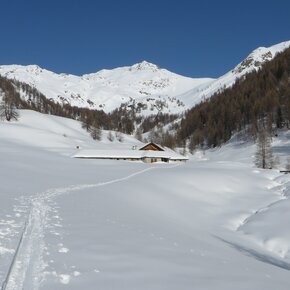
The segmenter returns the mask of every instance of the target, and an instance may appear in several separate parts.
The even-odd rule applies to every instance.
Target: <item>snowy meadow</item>
[[[139,162],[100,160],[84,160],[72,158],[77,146],[84,148],[96,148],[127,149],[139,142],[127,135],[124,142],[109,142],[105,137],[99,142],[93,141],[76,121],[41,114],[29,111],[22,111],[19,122],[1,123],[0,128],[0,281],[3,289],[82,289],[167,289],[242,289],[274,289],[285,290],[290,288],[290,229],[288,223],[290,216],[289,208],[290,176],[281,174],[278,170],[265,170],[254,168],[255,145],[232,142],[218,149],[195,153],[186,164],[146,164]],[[288,137],[284,135],[273,143],[281,156],[287,153]]]

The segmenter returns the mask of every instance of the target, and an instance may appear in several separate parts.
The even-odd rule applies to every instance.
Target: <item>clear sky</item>
[[[283,41],[290,40],[290,0],[245,0],[241,1],[229,0],[212,1],[206,0],[86,0],[0,0],[0,64],[35,64],[53,71],[71,73],[78,75],[93,72],[105,68],[111,68],[129,65],[145,60],[152,62],[177,73],[193,77],[217,77],[231,69],[244,58],[254,49],[260,46],[269,46]]]

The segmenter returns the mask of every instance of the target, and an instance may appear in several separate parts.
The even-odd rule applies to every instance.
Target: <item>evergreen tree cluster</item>
[[[242,130],[245,131],[248,137],[256,138],[259,130],[257,125],[262,121],[262,127],[267,129],[270,133],[273,129],[285,127],[289,128],[290,116],[290,48],[279,54],[271,61],[264,64],[260,70],[249,73],[243,78],[237,80],[235,84],[231,87],[218,92],[209,99],[204,101],[188,111],[181,122],[177,137],[178,143],[182,144],[188,139],[190,150],[194,150],[196,146],[214,147],[219,146],[230,139],[233,134]]]

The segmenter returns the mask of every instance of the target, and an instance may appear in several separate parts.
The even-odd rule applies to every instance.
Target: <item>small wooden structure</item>
[[[139,149],[140,150],[144,150],[159,151],[165,151],[162,147],[152,142],[149,143]]]
[[[78,153],[74,155],[74,158],[100,159],[118,160],[137,161],[143,161],[144,163],[165,162],[187,162],[188,158],[177,153],[169,149],[165,149],[158,145],[152,142],[151,142],[136,150],[133,146],[134,150],[102,150],[88,149],[79,151]]]
[[[152,142],[151,142],[147,144],[139,149],[139,150],[143,151],[147,151],[147,153],[140,159],[145,163],[164,162],[169,162],[170,156],[168,156],[165,154],[165,150],[159,145]],[[159,152],[163,152],[161,154],[157,153]]]

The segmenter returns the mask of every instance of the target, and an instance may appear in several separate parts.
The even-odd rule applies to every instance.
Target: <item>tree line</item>
[[[290,49],[288,49],[277,55],[273,60],[266,63],[257,71],[253,71],[242,78],[237,80],[231,88],[224,89],[218,92],[208,99],[202,102],[187,112],[182,120],[176,137],[179,144],[183,144],[187,140],[190,151],[198,147],[213,147],[220,146],[231,138],[233,134],[240,132],[244,132],[247,138],[256,139],[260,127],[265,129],[272,134],[279,128],[285,127],[289,128],[290,120]]]
[[[191,152],[197,147],[208,148],[220,146],[231,138],[235,134],[239,132],[239,137],[255,140],[261,130],[265,130],[271,135],[275,134],[275,130],[285,127],[290,128],[290,48],[277,55],[273,60],[264,64],[261,69],[252,72],[237,80],[231,88],[225,88],[217,92],[210,98],[203,101],[185,113],[181,122],[177,122],[179,115],[165,114],[160,111],[156,114],[145,116],[139,115],[140,105],[137,103],[133,105],[123,104],[118,108],[108,114],[101,110],[94,110],[57,103],[45,96],[35,88],[27,84],[0,76],[0,98],[2,95],[2,101],[0,105],[0,117],[9,120],[18,117],[14,109],[30,109],[43,113],[75,119],[82,123],[82,127],[88,131],[94,139],[100,139],[101,129],[112,130],[128,134],[135,134],[137,139],[142,140],[142,134],[148,132],[146,141],[154,141],[168,147],[188,147]]]

